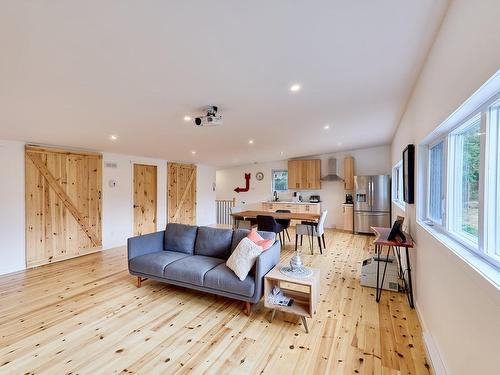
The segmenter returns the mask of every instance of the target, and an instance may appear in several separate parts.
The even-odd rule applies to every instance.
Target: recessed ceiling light
[[[194,150],[192,150],[191,153],[192,155],[196,155],[196,151]]]
[[[254,144],[254,140],[251,139],[247,142],[250,144]]]
[[[119,138],[115,135],[110,135],[110,139],[114,141],[118,139]]]
[[[327,124],[323,126],[323,129],[327,130],[331,127],[329,126],[331,125]]]
[[[185,117],[184,115],[184,121],[191,121],[192,118],[191,117],[186,115]]]
[[[300,84],[292,84],[290,88],[290,91],[293,92],[298,92],[301,88]]]

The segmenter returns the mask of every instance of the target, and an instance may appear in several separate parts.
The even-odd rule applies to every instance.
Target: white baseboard
[[[422,336],[427,356],[430,362],[430,365],[435,375],[447,375],[448,373],[434,340],[420,312],[420,309],[417,302],[415,300],[415,309],[421,324],[422,332]]]

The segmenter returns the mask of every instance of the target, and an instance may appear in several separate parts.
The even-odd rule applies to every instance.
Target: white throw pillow
[[[262,247],[256,244],[248,238],[244,237],[240,242],[235,249],[227,261],[226,264],[236,275],[242,282],[247,276],[249,272],[255,263],[257,258],[263,251]]]

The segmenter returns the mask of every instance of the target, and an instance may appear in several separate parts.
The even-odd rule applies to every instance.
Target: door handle
[[[135,205],[134,203],[133,208],[139,208],[140,206],[139,205]]]

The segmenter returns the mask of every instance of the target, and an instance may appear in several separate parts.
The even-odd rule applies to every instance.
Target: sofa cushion
[[[207,272],[224,262],[222,259],[198,255],[194,255],[175,262],[167,266],[164,271],[164,277],[168,279],[200,286],[203,286],[204,277]]]
[[[238,229],[234,230],[233,235],[231,247],[231,253],[233,252],[235,248],[236,248],[243,238],[247,237],[250,232],[250,230],[244,229]],[[259,231],[258,232],[263,239],[267,240],[268,239],[272,239],[274,242],[276,239],[276,234],[271,232]]]
[[[226,262],[226,265],[235,273],[238,278],[242,281],[247,277],[250,271],[253,267],[256,261],[259,256],[263,251],[262,247],[259,246],[250,240],[249,238],[245,237],[238,245],[234,251]]]
[[[169,223],[166,227],[165,235],[164,250],[168,250],[192,255],[194,252],[194,247],[196,239],[198,227],[196,226],[187,225],[174,223]]]
[[[194,252],[195,255],[201,255],[218,258],[226,260],[230,256],[230,251],[233,231],[230,229],[226,229],[206,227],[199,227]]]
[[[131,271],[145,274],[159,277],[163,277],[165,267],[173,262],[177,261],[186,257],[189,257],[189,255],[177,252],[169,251],[161,251],[143,255],[133,258],[129,262],[129,268]]]
[[[247,237],[249,239],[256,244],[261,247],[262,247],[263,251],[267,250],[268,249],[274,244],[274,240],[272,239],[263,239],[263,238],[257,231],[253,230],[251,230]]]
[[[220,264],[205,274],[204,282],[204,286],[210,288],[240,295],[250,297],[254,295],[255,285],[254,278],[249,275],[242,281],[235,275],[233,271],[224,264]]]

